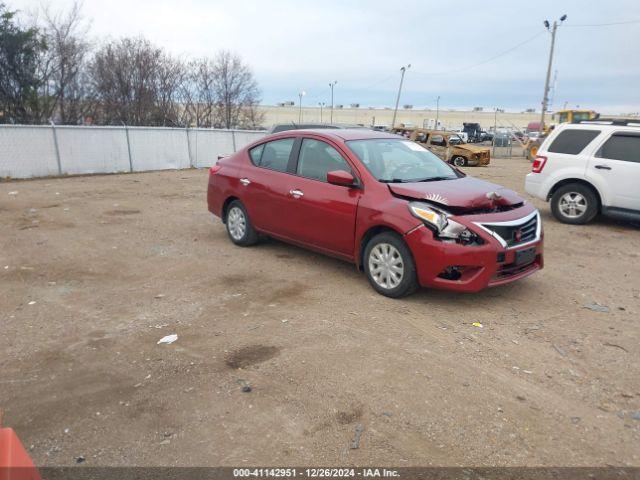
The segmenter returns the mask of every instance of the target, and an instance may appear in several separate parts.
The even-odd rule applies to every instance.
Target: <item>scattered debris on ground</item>
[[[178,340],[178,335],[176,334],[171,334],[161,338],[157,343],[158,344],[171,344]]]
[[[592,311],[604,313],[609,313],[610,311],[609,307],[604,305],[602,305],[596,302],[592,302],[594,303],[588,303],[584,305],[583,306],[583,307]]]
[[[364,431],[364,426],[361,424],[357,424],[355,428],[355,434],[350,446],[351,449],[357,449],[360,447],[360,443],[362,434]]]

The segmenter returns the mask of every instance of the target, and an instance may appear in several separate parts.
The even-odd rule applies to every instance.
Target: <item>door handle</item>
[[[247,186],[252,182],[249,179],[245,178],[241,178],[240,181],[240,182],[243,186]]]
[[[295,190],[290,190],[290,195],[297,199],[305,195],[304,194],[302,191],[301,191],[297,189],[293,189]]]
[[[610,170],[613,169],[609,166],[605,165],[596,165],[595,168],[598,169],[606,170]]]

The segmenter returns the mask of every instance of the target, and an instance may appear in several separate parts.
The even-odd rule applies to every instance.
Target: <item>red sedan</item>
[[[210,169],[208,189],[208,209],[225,223],[231,241],[240,246],[254,245],[262,234],[346,260],[363,269],[375,291],[390,297],[402,297],[422,286],[469,292],[518,280],[535,272],[543,267],[542,225],[538,211],[513,191],[469,176],[449,165],[418,144],[395,135],[365,130],[295,130],[267,136],[220,161]]]

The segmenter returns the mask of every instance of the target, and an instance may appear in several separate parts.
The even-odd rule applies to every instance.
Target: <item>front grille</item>
[[[506,244],[509,247],[520,245],[536,240],[538,228],[538,216],[534,215],[533,217],[520,224],[511,225],[495,224],[482,224],[483,227],[491,231],[502,239]]]

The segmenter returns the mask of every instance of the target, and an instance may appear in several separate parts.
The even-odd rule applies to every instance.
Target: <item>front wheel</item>
[[[598,213],[598,201],[596,196],[592,189],[587,186],[576,183],[572,183],[561,187],[554,193],[551,199],[551,210],[556,219],[564,223],[571,224],[585,224],[592,220]]]
[[[461,156],[455,156],[452,161],[455,166],[459,167],[463,167],[467,165],[467,160],[465,157]]]
[[[235,200],[230,203],[226,213],[226,222],[227,232],[232,242],[237,245],[242,246],[249,246],[258,242],[258,235],[251,223],[244,205],[239,200]]]
[[[384,232],[373,237],[366,246],[364,254],[364,269],[370,283],[377,292],[390,298],[399,298],[413,293],[418,287],[416,268],[410,250],[402,239],[396,233]]]

